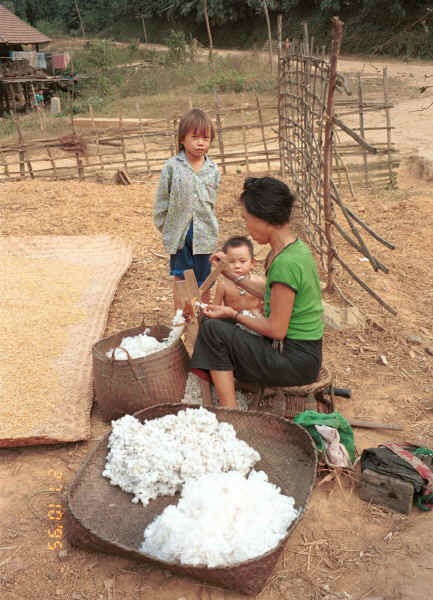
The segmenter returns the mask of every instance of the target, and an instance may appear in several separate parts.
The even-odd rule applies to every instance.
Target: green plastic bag
[[[353,432],[349,424],[343,416],[337,412],[328,414],[315,412],[317,411],[308,410],[299,414],[294,418],[294,422],[302,426],[306,429],[313,439],[319,452],[326,452],[326,447],[322,437],[316,429],[314,425],[326,425],[335,428],[339,433],[341,442],[345,447],[353,464],[355,458],[355,448]]]

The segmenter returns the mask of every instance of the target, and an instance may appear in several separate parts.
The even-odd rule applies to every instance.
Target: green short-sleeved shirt
[[[265,314],[267,318],[270,313],[270,304],[271,288],[274,283],[280,283],[289,287],[295,292],[295,298],[286,338],[302,340],[318,340],[322,338],[324,326],[320,284],[316,264],[310,250],[301,240],[297,240],[282,250],[273,260],[267,271],[264,305]]]

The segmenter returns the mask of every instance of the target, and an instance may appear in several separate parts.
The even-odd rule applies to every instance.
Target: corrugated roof
[[[29,44],[46,43],[52,41],[48,37],[34,28],[27,24],[6,8],[0,4],[0,44]]]

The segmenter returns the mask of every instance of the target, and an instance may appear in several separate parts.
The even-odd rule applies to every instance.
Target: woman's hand
[[[236,313],[236,311],[229,306],[210,304],[203,310],[204,315],[210,318],[227,319],[233,319]]]
[[[226,266],[222,267],[221,273],[224,275],[228,274],[227,273],[231,274],[231,270],[229,265],[227,262],[227,258],[226,254],[222,251],[217,251],[210,256],[210,262],[214,264],[216,266],[221,263]]]

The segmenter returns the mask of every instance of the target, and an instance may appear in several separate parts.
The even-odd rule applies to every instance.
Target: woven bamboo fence
[[[20,180],[26,178],[74,179],[105,182],[113,180],[119,171],[126,171],[132,181],[139,182],[159,173],[167,159],[177,153],[178,143],[177,136],[179,116],[168,119],[144,119],[137,105],[137,119],[124,119],[120,114],[111,127],[98,128],[98,119],[94,118],[92,110],[86,124],[70,115],[70,133],[59,138],[30,139],[26,141],[18,118],[13,115],[18,140],[10,144],[4,144],[0,149],[0,181]],[[216,134],[210,153],[211,158],[219,165],[222,173],[248,173],[252,172],[279,173],[280,161],[278,129],[278,115],[276,105],[263,104],[256,94],[255,102],[227,110],[221,110],[217,95],[213,107],[207,109],[215,124]]]
[[[367,100],[363,90],[362,75],[356,77],[356,94],[351,90],[347,80],[337,72],[337,61],[342,32],[342,23],[334,17],[333,43],[330,59],[315,55],[312,42],[288,42],[279,59],[279,125],[281,172],[293,185],[301,204],[306,232],[311,245],[317,252],[328,277],[327,289],[332,290],[334,286],[333,275],[335,261],[362,287],[390,312],[396,314],[394,310],[357,275],[343,259],[342,244],[347,244],[368,260],[375,271],[389,272],[387,268],[370,252],[365,238],[373,238],[391,250],[395,247],[380,236],[346,205],[342,199],[347,190],[353,195],[353,184],[387,185],[394,186],[396,177],[396,152],[391,139],[391,122],[386,69],[381,79],[382,99]],[[368,125],[366,117],[375,114],[374,124]],[[375,134],[371,142],[365,138],[370,134]]]

